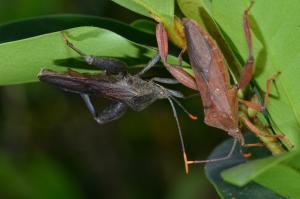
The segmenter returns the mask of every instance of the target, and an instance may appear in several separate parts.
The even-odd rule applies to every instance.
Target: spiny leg
[[[103,110],[102,111],[100,114],[98,114],[90,99],[89,95],[85,94],[80,94],[84,101],[87,106],[88,110],[89,110],[93,117],[97,122],[97,123],[101,124],[105,123],[118,119],[126,112],[127,108],[127,107],[124,103],[120,102],[114,102]]]
[[[239,88],[243,88],[247,85],[248,85],[251,80],[253,71],[253,65],[254,61],[253,52],[252,39],[251,35],[249,22],[249,18],[248,14],[254,2],[252,1],[251,1],[249,6],[245,9],[243,16],[243,23],[244,31],[246,39],[248,50],[248,57],[246,63],[242,72],[241,72],[239,84]]]
[[[109,74],[116,74],[123,73],[127,72],[127,65],[123,62],[117,59],[106,57],[100,57],[91,55],[87,55],[73,45],[68,39],[64,33],[65,32],[61,32],[62,35],[66,44],[72,49],[76,52],[89,64],[97,67],[102,70],[104,70]]]
[[[243,116],[240,118],[243,124],[261,140],[264,144],[272,153],[274,155],[282,154],[282,153],[284,150],[281,144],[276,141],[278,139],[285,139],[285,136],[281,134],[274,135],[269,133],[270,132],[266,131],[260,129],[254,124],[245,116]]]

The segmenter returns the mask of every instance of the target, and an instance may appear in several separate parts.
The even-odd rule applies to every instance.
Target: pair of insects
[[[248,12],[252,4],[244,11],[244,29],[249,52],[248,58],[244,68],[238,85],[231,86],[227,67],[221,52],[213,39],[194,21],[190,19],[182,19],[186,41],[186,45],[191,65],[194,71],[195,77],[191,76],[180,67],[173,65],[167,63],[168,49],[168,43],[167,34],[162,23],[158,23],[156,31],[159,53],[155,55],[143,69],[142,71],[134,75],[128,73],[126,64],[118,60],[110,58],[87,55],[78,49],[63,35],[66,44],[80,55],[87,63],[95,66],[105,71],[105,74],[84,74],[71,70],[63,73],[59,73],[51,70],[43,69],[38,76],[40,80],[54,85],[66,91],[80,94],[92,115],[97,122],[101,124],[115,120],[121,117],[129,107],[135,111],[140,111],[147,107],[158,99],[166,99],[170,102],[176,122],[178,128],[186,171],[188,174],[189,165],[207,162],[212,162],[227,159],[230,157],[238,141],[243,146],[261,146],[261,143],[251,144],[246,144],[239,127],[241,123],[246,124],[254,133],[259,134],[263,132],[260,129],[256,128],[246,116],[239,117],[239,103],[246,105],[259,111],[264,109],[267,104],[271,81],[275,79],[275,75],[267,81],[267,90],[264,105],[260,105],[252,102],[239,99],[237,95],[238,90],[243,88],[250,82],[252,75],[253,61],[252,44],[248,18]],[[200,92],[205,115],[205,123],[210,126],[222,129],[234,138],[234,143],[230,151],[227,156],[216,159],[195,161],[188,160],[185,150],[185,146],[176,110],[175,109],[174,102],[180,106],[193,120],[195,117],[187,112],[176,98],[184,98],[182,93],[163,87],[159,83],[175,84],[179,82],[188,87]],[[161,59],[167,70],[172,74],[175,79],[161,78],[153,78],[149,80],[142,79],[142,75],[157,63]],[[102,96],[114,101],[110,105],[99,113],[98,113],[92,103],[90,96]]]

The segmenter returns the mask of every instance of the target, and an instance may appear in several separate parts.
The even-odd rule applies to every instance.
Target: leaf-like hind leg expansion
[[[61,32],[62,35],[66,44],[72,49],[76,52],[89,64],[95,66],[100,69],[103,70],[105,70],[107,74],[113,74],[126,73],[127,71],[127,65],[123,62],[117,59],[112,58],[108,57],[100,57],[91,55],[87,55],[73,45],[68,39],[64,33],[65,32]]]
[[[83,99],[93,117],[97,122],[97,123],[101,124],[105,123],[118,119],[125,113],[127,109],[127,105],[121,102],[114,102],[103,110],[102,112],[98,114],[90,99],[89,95],[85,94],[81,94],[81,96]]]

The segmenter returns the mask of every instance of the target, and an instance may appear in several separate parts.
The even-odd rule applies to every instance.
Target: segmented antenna
[[[194,115],[187,111],[185,107],[175,98],[172,96],[169,97],[178,105],[178,106],[182,108],[182,110],[191,118],[189,119],[196,120],[198,119],[198,117]]]
[[[186,154],[185,146],[182,133],[179,121],[175,107],[172,100],[173,98],[171,100],[170,96],[169,98],[167,98],[170,103],[170,104],[172,108],[174,118],[175,118],[178,130],[180,139],[181,147],[183,155],[184,162],[185,164],[185,170],[187,175],[189,173],[188,162]]]
[[[231,157],[236,147],[238,140],[236,139],[234,139],[233,144],[229,152],[226,156],[219,158],[204,160],[195,160],[189,161],[187,158],[185,146],[182,132],[178,117],[174,104],[172,100],[173,100],[188,114],[189,114],[187,111],[181,104],[177,99],[170,96],[171,97],[167,98],[171,106],[173,113],[174,118],[175,118],[178,130],[183,156],[184,161],[185,165],[185,170],[187,175],[189,172],[189,165],[192,164],[200,164],[204,163],[215,162],[228,159]]]

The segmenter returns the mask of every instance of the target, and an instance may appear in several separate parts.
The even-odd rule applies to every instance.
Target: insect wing
[[[56,86],[59,88],[68,92],[77,93],[77,94],[84,93],[92,95],[101,95],[105,97],[115,99],[124,98],[128,97],[129,98],[135,96],[130,90],[126,89],[126,86],[120,87],[119,80],[118,76],[112,76],[89,74],[79,73],[75,71],[71,70],[66,71],[61,73],[45,69],[43,69],[38,76],[40,80],[51,84]]]

